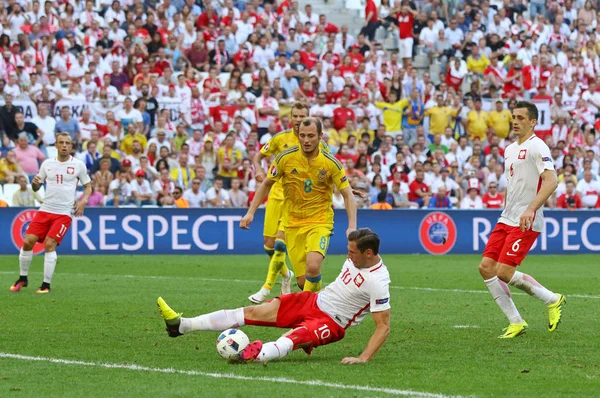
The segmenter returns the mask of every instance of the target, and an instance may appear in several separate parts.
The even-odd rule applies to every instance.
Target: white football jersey
[[[510,226],[519,226],[520,217],[535,197],[541,186],[541,174],[546,170],[555,170],[548,146],[538,136],[534,135],[519,146],[516,140],[505,149],[505,175],[508,180],[505,207],[499,221]],[[538,232],[542,232],[544,225],[542,206],[536,212],[533,223],[532,230]]]
[[[43,203],[40,208],[40,211],[56,214],[72,215],[76,196],[78,183],[85,185],[90,182],[90,178],[87,173],[87,169],[84,163],[78,159],[71,157],[68,161],[60,162],[55,158],[45,160],[40,167],[39,176],[41,180],[46,182],[46,190]]]
[[[342,268],[341,272],[334,282],[325,287],[318,295],[317,306],[343,328],[360,324],[369,312],[380,312],[390,309],[390,296],[389,291],[390,277],[387,268],[382,261],[369,268],[356,268],[351,260],[347,259]]]

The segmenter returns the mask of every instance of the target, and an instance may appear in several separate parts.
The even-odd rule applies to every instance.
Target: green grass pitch
[[[60,256],[51,294],[41,296],[34,294],[42,279],[43,257],[37,256],[32,263],[29,287],[16,294],[7,290],[18,274],[18,255],[0,257],[1,302],[0,363],[0,397],[49,396],[176,396],[243,397],[278,396],[350,397],[408,395],[425,397],[450,396],[592,397],[600,395],[600,271],[598,256],[530,256],[521,269],[535,276],[540,283],[568,296],[563,321],[555,333],[546,332],[547,314],[544,305],[533,298],[517,293],[512,298],[531,327],[525,336],[505,341],[496,338],[508,323],[486,289],[477,271],[479,256],[383,256],[392,276],[392,331],[388,341],[370,364],[349,366],[339,364],[342,357],[359,355],[374,329],[370,316],[361,326],[351,328],[341,342],[316,349],[309,358],[300,349],[281,361],[263,364],[229,365],[215,351],[216,332],[194,333],[173,340],[167,337],[154,301],[160,295],[185,316],[248,305],[247,296],[260,287],[267,268],[265,256]],[[345,256],[329,256],[324,263],[324,281],[332,281],[338,274]],[[248,326],[244,330],[251,339],[274,340],[285,331]]]

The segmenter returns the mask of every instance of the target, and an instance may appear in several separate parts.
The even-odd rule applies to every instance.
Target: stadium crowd
[[[344,164],[353,188],[364,193],[358,204],[362,208],[502,208],[506,185],[503,150],[513,139],[510,134],[511,110],[519,98],[547,101],[545,129],[536,132],[548,144],[561,184],[547,206],[572,209],[600,207],[600,118],[600,22],[600,1],[493,0],[450,2],[435,0],[381,0],[380,4],[367,0],[362,30],[354,37],[347,26],[335,26],[318,13],[318,3],[300,8],[295,1],[227,0],[128,0],[46,1],[4,0],[0,15],[0,89],[4,103],[0,110],[0,183],[19,185],[10,205],[32,205],[39,200],[27,185],[45,158],[54,154],[54,133],[68,131],[74,142],[74,155],[87,165],[95,189],[88,206],[145,205],[188,207],[247,207],[257,186],[252,159],[274,134],[290,127],[290,105],[298,100],[310,105],[310,115],[323,119],[324,138],[334,155]],[[428,67],[414,65],[415,57],[426,57]],[[334,206],[344,207],[340,193],[334,193]],[[386,49],[387,36],[393,38],[396,49]],[[86,104],[84,111],[74,111],[73,104]],[[30,102],[35,109],[19,112]]]

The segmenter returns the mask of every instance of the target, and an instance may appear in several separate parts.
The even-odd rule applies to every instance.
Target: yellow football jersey
[[[318,155],[309,163],[299,146],[295,146],[281,153],[269,169],[268,178],[276,182],[282,183],[288,211],[288,218],[286,227],[300,227],[308,225],[333,225],[334,214],[332,207],[333,186],[336,185],[339,191],[349,186],[343,165],[329,153],[321,149]]]
[[[277,156],[284,151],[292,147],[299,145],[299,141],[296,135],[294,134],[293,129],[289,129],[276,134],[262,147],[260,151],[265,157],[269,158],[272,156]],[[283,188],[280,182],[277,182],[272,188],[268,197],[276,200],[284,200]],[[328,145],[323,141],[321,141],[320,147],[328,152],[330,152]]]

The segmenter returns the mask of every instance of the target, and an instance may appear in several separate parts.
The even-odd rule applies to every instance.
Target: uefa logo
[[[419,231],[420,242],[425,250],[432,254],[437,255],[445,254],[451,250],[456,242],[457,234],[456,225],[450,216],[441,212],[432,212],[427,215],[420,224]]]
[[[23,245],[25,233],[29,225],[38,211],[29,209],[29,210],[25,210],[18,214],[13,221],[11,228],[11,234],[13,243],[17,249],[21,249]],[[38,254],[44,251],[44,246],[43,242],[39,242],[35,244],[33,250],[33,254]]]

